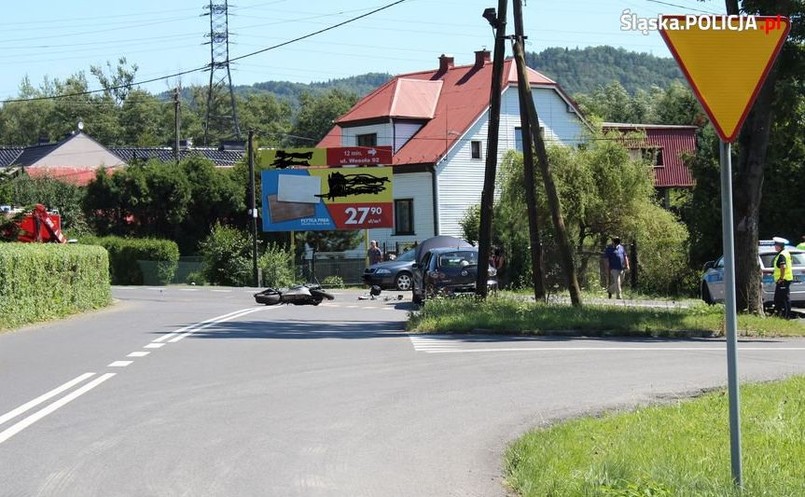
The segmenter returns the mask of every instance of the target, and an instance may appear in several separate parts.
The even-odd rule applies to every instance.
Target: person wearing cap
[[[378,246],[378,242],[375,240],[371,240],[367,255],[369,260],[369,265],[373,265],[377,263],[382,262],[383,258],[382,250]]]
[[[615,236],[605,250],[604,257],[604,261],[606,272],[609,278],[608,291],[608,297],[612,298],[613,292],[617,299],[622,299],[622,280],[624,271],[629,270],[629,260],[625,249],[621,244],[620,238]]]
[[[773,277],[775,282],[774,305],[776,313],[785,319],[789,318],[791,313],[790,290],[790,285],[793,279],[792,260],[790,253],[785,247],[789,244],[789,240],[779,237],[773,237],[774,248],[778,252],[772,263],[773,270]]]

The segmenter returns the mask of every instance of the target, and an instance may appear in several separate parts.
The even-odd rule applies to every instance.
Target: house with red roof
[[[393,153],[394,228],[370,229],[370,237],[388,246],[411,243],[437,235],[462,236],[460,222],[469,207],[480,203],[486,159],[492,67],[490,51],[476,51],[474,62],[468,65],[456,65],[453,56],[440,55],[438,69],[398,75],[362,99],[350,110],[336,120],[332,129],[317,147],[391,146]],[[556,82],[529,67],[528,76],[540,121],[540,131],[547,142],[575,145],[581,143],[588,127],[575,104]],[[509,149],[522,150],[521,127],[515,61],[510,58],[505,60],[502,81],[499,150],[499,160]]]
[[[614,130],[625,134],[635,132],[644,136],[636,144],[634,140],[628,140],[628,145],[633,159],[646,159],[653,165],[653,173],[654,185],[660,195],[665,199],[667,208],[668,202],[668,194],[672,189],[693,187],[695,183],[692,174],[685,161],[693,157],[696,151],[696,138],[697,126],[677,125],[639,124],[615,123],[606,122],[602,126],[604,130]]]

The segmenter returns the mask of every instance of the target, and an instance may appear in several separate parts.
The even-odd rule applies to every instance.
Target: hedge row
[[[109,236],[110,237],[91,237],[81,238],[80,243],[90,245],[100,245],[108,251],[111,283],[115,285],[168,285],[172,280],[177,270],[180,253],[176,243],[169,240],[147,239],[133,239]]]
[[[108,275],[109,267],[107,252],[100,247],[66,244],[0,243],[0,328],[11,328],[107,306],[111,303],[111,292]]]

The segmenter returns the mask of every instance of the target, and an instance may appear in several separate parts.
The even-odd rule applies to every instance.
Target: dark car
[[[427,299],[439,296],[449,296],[461,293],[475,292],[476,286],[478,259],[478,248],[471,247],[445,247],[428,250],[422,257],[421,262],[414,265],[412,296],[413,302],[418,304]],[[488,272],[489,278],[488,285],[493,288],[497,286],[496,275],[496,270],[490,266]]]
[[[398,256],[395,260],[382,262],[374,264],[366,268],[363,274],[363,282],[370,286],[376,285],[384,289],[390,289],[404,291],[411,290],[413,267],[415,256],[415,250],[411,249]]]

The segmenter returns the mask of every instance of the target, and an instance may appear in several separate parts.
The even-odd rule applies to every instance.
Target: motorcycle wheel
[[[268,293],[264,292],[256,295],[255,298],[256,302],[262,304],[269,306],[272,305],[278,305],[281,301],[281,294],[274,292],[270,292]]]

